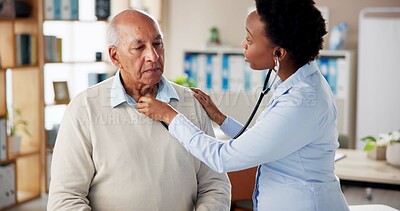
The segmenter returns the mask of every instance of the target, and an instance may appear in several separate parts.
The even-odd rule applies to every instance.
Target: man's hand
[[[155,120],[164,122],[168,124],[169,125],[172,120],[172,119],[179,113],[167,104],[158,100],[153,97],[149,96],[142,96],[141,99],[140,97],[136,106],[139,112],[142,113],[150,118]]]

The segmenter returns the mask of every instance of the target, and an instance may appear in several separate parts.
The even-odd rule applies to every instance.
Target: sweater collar
[[[111,96],[110,103],[112,108],[114,108],[119,105],[126,102],[127,103],[131,106],[135,106],[136,102],[131,96],[126,93],[125,89],[122,84],[120,76],[120,70],[118,70],[115,75],[113,79],[112,87],[111,92]],[[163,102],[168,103],[173,99],[178,100],[179,102],[179,97],[177,93],[168,80],[163,76],[162,77],[158,85],[158,90],[156,98],[157,99]]]

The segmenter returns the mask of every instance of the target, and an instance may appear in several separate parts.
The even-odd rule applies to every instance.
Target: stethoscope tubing
[[[274,83],[277,77],[278,73],[278,70],[271,84],[267,87],[271,74],[273,69],[269,69],[265,80],[263,86],[263,90],[260,94],[259,98],[252,112],[244,126],[241,129],[233,138],[234,139],[236,139],[244,133],[254,117],[259,107],[260,106],[264,96],[268,94],[268,93],[271,89],[271,87]]]

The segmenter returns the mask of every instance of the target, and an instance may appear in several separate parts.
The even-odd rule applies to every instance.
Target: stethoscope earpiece
[[[279,57],[281,56],[281,52],[277,50],[277,51],[274,52],[274,54],[276,58],[274,59],[275,63],[274,70],[277,72],[279,70],[280,66]]]

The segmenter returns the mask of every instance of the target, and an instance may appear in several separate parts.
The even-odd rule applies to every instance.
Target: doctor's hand
[[[211,99],[209,95],[205,94],[204,92],[199,89],[195,88],[191,88],[191,89],[194,93],[195,98],[199,101],[205,110],[210,119],[216,123],[220,126],[224,121],[226,119],[226,115],[223,114],[214,103]]]
[[[169,125],[172,120],[178,113],[178,112],[173,109],[169,104],[162,102],[158,100],[153,97],[146,96],[142,96],[141,99],[140,97],[136,106],[139,112],[144,114],[145,115],[150,118],[158,121],[162,121],[168,124]]]

